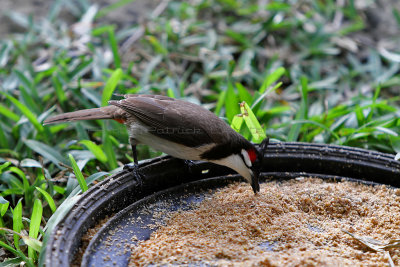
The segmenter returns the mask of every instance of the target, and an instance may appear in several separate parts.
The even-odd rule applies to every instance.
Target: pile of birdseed
[[[313,178],[298,178],[294,180],[279,182],[270,182],[262,184],[260,193],[256,195],[250,190],[248,184],[238,183],[225,187],[206,199],[194,210],[173,212],[165,224],[152,234],[149,240],[142,241],[136,246],[132,246],[130,266],[201,263],[210,265],[275,266],[339,266],[355,266],[359,265],[386,266],[388,261],[382,252],[374,252],[342,231],[343,229],[355,234],[377,239],[382,241],[399,238],[400,220],[400,190],[388,188],[384,186],[371,186],[349,182],[330,182]],[[395,264],[400,264],[399,249],[391,249],[390,253]]]

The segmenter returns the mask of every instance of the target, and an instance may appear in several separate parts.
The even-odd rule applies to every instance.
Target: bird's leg
[[[124,169],[133,170],[131,169],[138,168],[137,149],[136,151],[137,142],[134,138],[130,137],[129,142],[131,146],[132,152],[132,153],[134,160],[133,164],[126,164],[124,167]]]
[[[140,172],[138,163],[137,152],[136,148],[137,142],[134,138],[130,137],[129,141],[131,145],[132,153],[134,159],[134,163],[132,164],[128,164],[124,165],[123,169],[126,170],[131,171],[139,184],[143,184],[142,183],[143,178],[141,173]]]
[[[134,160],[134,163],[137,167],[138,165],[137,152],[136,148],[136,144],[132,144],[131,142],[131,147]]]

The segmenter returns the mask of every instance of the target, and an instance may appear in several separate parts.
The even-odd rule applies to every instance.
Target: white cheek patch
[[[241,152],[242,155],[246,165],[248,166],[246,167],[251,167],[252,165],[252,163],[248,154],[248,152],[244,149],[242,149]]]

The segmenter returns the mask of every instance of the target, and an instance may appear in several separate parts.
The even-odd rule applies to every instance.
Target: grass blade
[[[81,144],[82,144],[88,148],[98,160],[104,163],[107,162],[107,157],[99,146],[93,142],[89,140],[83,140],[78,143]]]
[[[166,55],[168,52],[167,47],[166,49],[163,45],[155,36],[149,35],[150,36],[146,36],[146,41],[147,39],[152,46],[154,50],[157,54]]]
[[[307,102],[308,91],[308,87],[307,82],[308,84],[307,78],[303,77],[301,79],[301,93],[302,97],[300,107],[296,115],[296,121],[299,120],[305,120],[307,119],[308,107]],[[298,138],[300,133],[301,125],[299,124],[295,124],[290,130],[288,134],[287,141],[298,141]]]
[[[8,118],[13,121],[16,122],[20,119],[20,115],[19,117],[16,113],[13,112],[9,109],[1,104],[0,105],[0,114],[1,114],[7,118]]]
[[[18,100],[10,95],[2,92],[0,92],[3,95],[13,103],[27,118],[34,126],[37,131],[41,133],[45,132],[44,131],[44,128],[41,123],[39,123],[34,113],[33,113],[24,105]]]
[[[19,257],[15,258],[6,260],[5,261],[0,263],[0,267],[4,267],[19,266],[19,265],[23,260],[24,262],[23,258]]]
[[[88,187],[85,179],[75,160],[71,154],[69,154],[69,158],[74,172],[79,184],[82,191],[83,192],[87,191],[88,189]]]
[[[272,73],[266,76],[261,86],[258,91],[259,91],[260,94],[262,94],[275,82],[286,72],[285,68],[281,67],[280,67],[277,69]]]
[[[136,0],[120,0],[115,3],[109,5],[105,7],[98,11],[98,12],[95,17],[97,19],[105,16],[111,12],[115,10],[124,6],[125,5],[135,1]]]
[[[18,81],[19,79],[21,85],[29,89],[31,93],[31,94],[35,100],[36,100],[40,99],[36,88],[35,86],[28,77],[25,76],[23,72],[20,71],[15,69],[14,72],[18,78]]]
[[[90,71],[90,67],[92,66],[93,60],[92,58],[89,59],[84,61],[80,64],[72,71],[70,72],[69,77],[70,80],[76,79],[76,78],[84,76],[86,73]]]
[[[36,187],[36,188],[44,197],[48,203],[50,208],[54,214],[55,210],[56,212],[56,206],[54,201],[50,194],[46,191],[39,187]]]
[[[365,119],[363,111],[363,108],[357,105],[355,111],[353,112],[355,112],[358,125],[360,127],[364,125]]]
[[[2,197],[0,195],[0,215],[2,218],[8,209],[9,205],[9,201],[8,201]]]
[[[116,69],[108,80],[106,84],[102,95],[102,99],[101,104],[102,106],[106,106],[111,98],[112,95],[115,89],[122,77],[123,73],[121,69]]]
[[[172,88],[168,88],[167,92],[167,96],[172,98],[176,98],[175,95],[174,90]]]
[[[80,195],[75,195],[71,197],[69,197],[60,205],[56,211],[50,218],[47,223],[45,227],[45,234],[43,239],[42,246],[40,253],[39,252],[38,266],[43,266],[44,264],[45,250],[47,242],[48,239],[55,226],[63,219],[68,212],[72,209],[76,202],[80,199]]]
[[[9,232],[13,234],[19,236],[17,237],[22,238],[25,244],[37,251],[40,251],[42,244],[43,243],[38,240],[34,239],[29,236],[24,235],[18,232],[11,230],[7,228],[0,227],[0,230]],[[21,255],[17,252],[21,252],[21,254],[23,254],[22,251],[13,249],[9,246],[7,245],[6,249],[8,249],[17,255]],[[0,243],[0,245],[4,247],[3,244]],[[29,262],[31,262],[29,258]],[[33,265],[28,265],[31,266]]]
[[[121,61],[118,50],[118,44],[115,35],[115,28],[111,26],[108,32],[109,41],[112,53],[113,53],[114,60],[114,64],[115,68],[120,68],[121,66]]]
[[[29,267],[34,267],[34,266],[30,260],[26,257],[22,251],[18,250],[16,250],[2,241],[0,241],[0,246],[9,251],[15,255],[20,257]],[[10,230],[5,228],[4,228],[0,228],[2,230]],[[10,265],[13,266],[15,265]]]
[[[282,82],[280,82],[275,85],[276,86],[271,87],[265,92],[262,94],[258,94],[260,93],[256,92],[253,98],[256,100],[253,100],[253,104],[251,105],[251,109],[255,112],[257,113],[258,109],[259,111],[260,104],[268,94],[278,89],[282,84]]]
[[[225,111],[227,119],[231,122],[233,120],[234,116],[240,113],[239,102],[239,101],[233,87],[232,83],[229,78],[228,81],[228,86],[226,96],[225,107]]]
[[[108,163],[110,167],[110,169],[116,169],[118,166],[116,158],[115,152],[112,145],[112,141],[109,135],[106,131],[107,130],[103,129],[103,147],[106,155],[108,159]]]
[[[232,121],[231,126],[236,132],[240,132],[240,130],[244,120],[242,115],[240,114],[235,116],[234,117]]]
[[[12,213],[13,213],[13,229],[16,233],[20,233],[23,227],[22,220],[22,199],[20,199],[17,204]],[[20,238],[18,234],[14,234],[14,245],[17,250],[20,250],[19,245],[19,238]]]
[[[0,165],[0,175],[3,171],[4,170],[9,166],[11,165],[11,162],[6,162]]]
[[[221,112],[222,108],[224,105],[225,100],[226,96],[226,91],[223,91],[219,93],[217,104],[214,112],[218,117]]]
[[[238,90],[239,97],[241,102],[251,103],[252,101],[252,97],[251,95],[245,87],[240,83],[235,83],[236,87]]]
[[[62,84],[60,80],[58,75],[56,74],[52,76],[52,83],[55,90],[56,95],[58,99],[58,101],[62,106],[67,99],[67,98],[63,89]]]
[[[25,203],[29,206],[30,206],[32,199],[33,196],[32,195],[30,192],[30,185],[28,180],[26,177],[25,173],[20,169],[16,167],[11,167],[7,170],[16,174],[22,179],[23,185],[23,190],[25,194]]]
[[[24,143],[30,148],[34,151],[41,155],[45,158],[48,159],[60,168],[63,169],[59,164],[60,162],[65,164],[67,163],[63,156],[56,150],[53,148],[45,144],[38,141],[32,140],[25,140]]]
[[[43,208],[40,199],[35,199],[32,212],[29,229],[29,236],[33,239],[37,239],[40,227],[42,215]],[[40,246],[38,250],[37,244],[30,245],[27,243],[29,247],[28,248],[28,254],[30,258],[35,259],[37,258],[36,254],[33,250],[39,251],[40,251]],[[25,243],[27,242],[24,239]]]
[[[27,244],[29,248],[31,248],[36,251],[39,252],[41,251],[42,244],[43,243],[38,240],[31,238],[28,236],[24,236],[23,234],[22,239],[24,240],[25,244]]]
[[[343,144],[342,143],[338,134],[337,134],[328,127],[326,125],[319,123],[315,121],[309,120],[295,120],[290,123],[292,125],[299,125],[300,128],[302,124],[311,124],[316,126],[322,129],[323,129],[328,132],[338,141],[339,141],[339,144]]]
[[[37,104],[38,100],[35,101],[32,97],[26,90],[24,86],[19,86],[20,96],[20,100],[26,107],[28,109],[34,113],[35,114],[39,114],[40,112],[40,110]]]
[[[240,107],[241,113],[243,117],[247,127],[250,131],[252,138],[254,142],[259,143],[263,141],[266,137],[265,131],[263,129],[251,109],[246,102],[241,102]]]
[[[5,134],[5,132],[2,126],[2,124],[0,124],[0,147],[4,149],[6,149],[10,147],[9,142]]]

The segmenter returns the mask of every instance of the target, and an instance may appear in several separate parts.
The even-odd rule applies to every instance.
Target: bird
[[[265,139],[258,148],[234,130],[225,122],[213,113],[202,106],[187,101],[160,95],[136,94],[125,94],[121,100],[110,100],[107,106],[64,113],[50,117],[43,122],[44,125],[85,120],[111,119],[126,125],[129,133],[129,138],[134,160],[134,166],[138,168],[138,163],[136,147],[139,144],[144,144],[176,158],[190,161],[197,160],[206,161],[231,168],[243,177],[251,186],[255,194],[260,191],[259,178],[263,158],[269,139]]]

